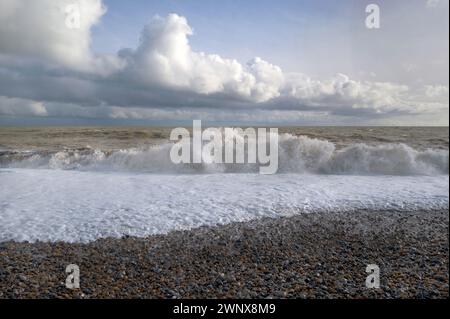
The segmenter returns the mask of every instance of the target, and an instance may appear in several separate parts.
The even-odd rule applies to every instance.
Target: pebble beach
[[[449,251],[448,234],[449,218],[448,211],[405,212],[401,211],[358,211],[341,213],[313,213],[274,219],[267,218],[249,222],[199,228],[188,231],[175,231],[168,234],[140,238],[102,239],[86,244],[35,242],[37,243],[0,242],[0,298],[220,298],[449,298]],[[80,289],[68,289],[65,285],[66,276],[65,269],[71,263],[80,267]],[[380,289],[368,289],[365,284],[367,264],[377,264],[380,269]]]

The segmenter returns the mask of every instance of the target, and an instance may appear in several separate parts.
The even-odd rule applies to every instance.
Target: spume
[[[87,148],[79,150],[63,150],[56,152],[23,151],[0,152],[0,168],[15,168],[94,171],[138,172],[173,174],[209,174],[238,173],[257,173],[260,168],[258,163],[252,164],[247,160],[256,158],[254,147],[247,147],[248,140],[245,136],[245,132],[250,135],[249,130],[230,129],[227,131],[237,133],[236,135],[225,134],[225,129],[218,129],[222,134],[224,149],[222,153],[224,160],[223,164],[215,163],[211,159],[215,154],[208,155],[204,144],[210,143],[203,141],[201,147],[193,148],[194,142],[186,138],[180,140],[174,132],[174,138],[177,142],[164,142],[157,145],[119,150],[104,150]],[[434,149],[418,150],[402,143],[386,143],[375,145],[360,143],[351,144],[339,150],[334,143],[326,140],[288,134],[274,135],[278,136],[271,145],[272,167],[278,164],[278,173],[316,174],[325,175],[396,175],[403,176],[426,175],[449,175],[449,152],[445,149]],[[235,154],[234,164],[227,164],[224,159],[231,154]],[[205,159],[198,163],[193,162],[193,153],[197,154],[195,159],[199,160],[199,154]],[[171,157],[171,152],[180,163],[176,164]],[[230,152],[231,144],[235,148],[234,152]],[[278,151],[278,158],[273,155]],[[266,136],[275,134],[269,132]],[[244,152],[240,151],[244,145]],[[183,142],[186,147],[182,149]]]
[[[179,141],[172,148],[170,152],[170,158],[174,164],[199,164],[203,163],[210,164],[260,164],[259,170],[260,174],[275,174],[278,169],[278,129],[272,127],[268,133],[266,128],[258,128],[257,131],[253,128],[248,128],[244,130],[240,128],[226,128],[222,129],[214,128],[205,129],[202,133],[201,121],[197,120],[193,122],[193,135],[192,139],[188,130],[184,128],[176,128],[172,130],[170,137],[170,141]]]

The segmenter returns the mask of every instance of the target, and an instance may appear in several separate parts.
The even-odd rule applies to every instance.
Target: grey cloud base
[[[83,0],[79,2],[83,15],[81,27],[75,30],[64,26],[64,8],[70,1],[41,0],[39,5],[22,0],[5,0],[0,3],[0,25],[13,25],[0,30],[0,116],[28,116],[45,117],[50,116],[92,118],[135,119],[191,119],[261,121],[305,121],[335,123],[370,123],[406,119],[417,123],[430,120],[448,124],[448,85],[425,85],[414,87],[387,82],[356,81],[341,73],[327,80],[315,80],[303,74],[285,72],[279,67],[258,57],[243,65],[235,60],[226,59],[216,55],[193,51],[188,40],[194,34],[185,17],[174,14],[164,17],[154,17],[143,30],[138,48],[121,50],[115,55],[96,55],[90,48],[92,27],[99,22],[106,9],[101,0]],[[40,19],[34,17],[42,12]]]

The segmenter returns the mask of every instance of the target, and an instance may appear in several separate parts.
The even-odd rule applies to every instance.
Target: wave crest
[[[374,146],[365,144],[353,144],[339,150],[329,141],[282,133],[279,137],[279,166],[278,173],[344,174],[349,175],[432,175],[449,174],[449,150],[440,150],[430,149],[422,151],[416,150],[405,144],[383,144]],[[169,156],[172,143],[165,143],[144,148],[137,148],[114,151],[106,151],[88,148],[77,150],[66,150],[54,153],[42,152],[4,152],[0,154],[0,166],[6,168],[40,168],[69,170],[73,169],[82,170],[99,170],[130,171],[160,173],[248,173],[258,172],[259,164],[182,164],[176,165],[172,163]]]

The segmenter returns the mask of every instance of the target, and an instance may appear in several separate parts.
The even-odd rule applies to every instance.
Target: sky
[[[448,0],[283,0],[279,1],[197,0],[0,0],[0,125],[103,125],[153,125],[201,120],[222,123],[257,123],[287,125],[448,125],[449,93],[449,19]],[[366,6],[373,3],[380,7],[380,28],[370,29],[366,27]]]

